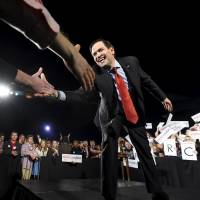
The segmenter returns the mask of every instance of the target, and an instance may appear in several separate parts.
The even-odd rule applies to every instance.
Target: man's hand
[[[164,107],[168,112],[172,112],[173,110],[173,106],[171,102],[168,98],[165,98],[163,102],[162,103]]]
[[[35,92],[40,93],[50,93],[53,87],[52,85],[44,80],[40,79],[40,76],[42,72],[42,68],[40,68],[36,73],[31,76],[18,69],[17,72],[17,74],[15,78],[15,81],[20,83],[31,87]]]
[[[80,77],[79,77],[85,90],[89,89],[92,90],[93,86],[93,82],[95,78],[95,75],[92,69],[90,69],[90,67],[86,60],[83,58],[81,54],[79,54],[79,53],[81,46],[78,44],[77,43],[74,47],[78,53],[78,57],[76,58],[74,58],[75,64],[77,61],[77,66],[79,62],[81,67],[79,70],[77,67],[77,71],[75,73],[79,74]],[[64,63],[67,68],[68,68],[70,64],[69,65],[65,59],[64,62]],[[81,65],[82,62],[82,67]]]
[[[80,81],[84,89],[86,90],[90,89],[91,91],[94,85],[95,75],[95,74],[92,68],[85,59],[73,45],[68,39],[65,35],[60,32],[61,33],[58,33],[55,39],[49,47],[49,48],[63,59],[65,65]]]
[[[46,97],[50,96],[54,97],[58,97],[58,91],[54,89],[53,85],[52,88],[49,89],[48,92],[39,93],[35,93],[34,96],[41,97]],[[44,73],[40,73],[39,78],[43,81],[51,85],[47,80],[45,74]],[[38,71],[39,73],[40,68]]]
[[[35,92],[36,91],[38,93],[44,94],[43,93],[47,94],[51,93],[54,88],[46,79],[41,79],[40,77],[43,71],[44,70],[40,67],[38,71],[34,74],[32,76],[32,84],[31,86]]]

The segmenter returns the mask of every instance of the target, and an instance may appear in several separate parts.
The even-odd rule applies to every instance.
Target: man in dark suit
[[[145,129],[145,120],[144,99],[142,91],[143,87],[145,89],[161,102],[167,111],[171,112],[173,108],[171,102],[153,80],[142,70],[136,57],[126,57],[115,59],[115,50],[112,44],[108,41],[99,38],[90,45],[90,51],[97,65],[94,68],[96,72],[95,89],[93,92],[85,92],[81,90],[73,92],[68,91],[68,92],[57,91],[53,94],[60,99],[69,102],[79,103],[85,101],[89,101],[91,102],[100,100],[99,107],[95,119],[95,124],[101,128],[103,145],[105,149],[102,155],[102,193],[106,200],[112,200],[116,199],[118,169],[118,147],[117,142],[120,134],[123,130],[128,134],[137,151],[144,174],[147,190],[152,196],[152,200],[168,200],[169,198],[167,194],[162,189],[158,181],[155,165],[151,153]],[[129,104],[129,108],[127,109],[125,104]],[[124,93],[126,93],[126,97],[124,98]],[[123,91],[121,90],[123,86]]]

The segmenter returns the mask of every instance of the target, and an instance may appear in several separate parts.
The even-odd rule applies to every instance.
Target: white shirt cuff
[[[62,101],[66,101],[66,95],[63,91],[59,91],[58,89],[58,99]]]

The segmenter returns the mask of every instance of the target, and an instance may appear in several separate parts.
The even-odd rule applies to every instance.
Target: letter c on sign
[[[192,147],[188,147],[184,149],[184,153],[188,156],[193,156],[193,155],[192,151],[189,150],[193,150]]]

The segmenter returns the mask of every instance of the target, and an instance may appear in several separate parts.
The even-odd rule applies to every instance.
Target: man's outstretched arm
[[[79,52],[78,53],[69,40],[65,35],[61,33],[59,25],[57,23],[50,14],[47,9],[43,5],[41,0],[0,0],[0,18],[4,21],[23,34],[33,42],[41,49],[48,48],[62,58],[64,62],[68,69],[78,78],[85,89],[92,89],[95,77],[95,74],[91,67],[88,63]]]
[[[35,91],[33,92],[42,93],[49,93],[52,91],[53,87],[51,84],[44,80],[40,79],[40,75],[42,72],[42,68],[41,68],[32,76],[18,69],[12,65],[0,58],[0,80],[3,82],[13,82],[13,81],[26,85],[30,87]]]

